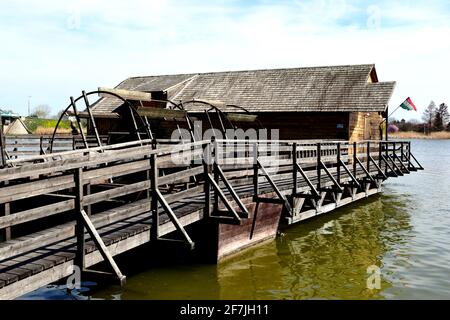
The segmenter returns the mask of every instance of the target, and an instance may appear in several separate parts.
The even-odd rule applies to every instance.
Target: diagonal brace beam
[[[331,173],[323,162],[324,161],[320,161],[320,166],[325,172],[329,177],[330,179],[333,183],[338,189],[341,193],[343,191],[343,187],[339,184],[335,178]]]
[[[211,175],[212,174],[208,174],[207,177],[209,181],[209,182],[212,186],[215,193],[216,192],[219,197],[223,202],[227,210],[232,213],[233,217],[239,221],[241,220],[241,218],[238,213],[237,213],[229,202],[225,195],[218,184],[217,183]]]
[[[352,180],[358,188],[361,188],[361,186],[359,182],[356,178],[352,173],[345,163],[341,160],[340,159],[340,163],[341,165]]]
[[[161,193],[159,189],[156,189],[155,191],[158,201],[161,205],[168,215],[171,221],[174,225],[176,229],[180,232],[191,247],[191,249],[193,249],[195,245],[180,222],[179,221],[175,214]]]
[[[239,197],[229,182],[224,173],[219,165],[215,162],[214,165],[215,169],[219,176],[222,180],[224,182],[225,186],[230,193],[234,201],[236,202],[240,209],[242,213],[244,213],[248,219],[249,213],[245,205],[244,205]]]
[[[263,174],[275,192],[277,194],[278,198],[283,200],[285,204],[286,209],[288,210],[289,214],[292,214],[292,209],[289,203],[285,197],[284,197],[279,189],[276,185],[275,183],[266,170],[262,165],[259,160],[257,160],[257,164],[260,169],[262,170]]]
[[[356,156],[355,159],[364,172],[371,182],[375,183],[375,181],[369,172],[359,159]]]
[[[89,217],[85,211],[86,210],[81,210],[80,213],[81,218],[84,225],[94,242],[102,256],[105,261],[107,261],[114,271],[117,277],[120,281],[121,285],[124,285],[126,281],[126,278],[121,272],[107,248],[96,229]]]
[[[383,171],[373,157],[369,155],[369,159],[376,168],[378,172],[382,175],[384,179],[387,179],[387,177]]]
[[[298,163],[296,163],[295,166],[294,170],[297,170],[301,174],[303,178],[306,182],[309,187],[310,188],[313,195],[318,198],[320,197],[319,193],[304,171]]]
[[[381,159],[383,160],[385,164],[390,170],[392,174],[394,174],[395,177],[398,177],[399,176],[392,166],[391,166],[389,162],[384,155],[381,155]]]
[[[394,154],[394,162],[396,158],[399,162],[401,166],[406,172],[406,173],[410,173],[410,171],[405,165],[398,155],[396,154]]]

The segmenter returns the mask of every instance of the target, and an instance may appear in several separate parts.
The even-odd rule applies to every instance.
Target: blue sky
[[[156,1],[134,0],[122,1],[100,0],[16,0],[2,3],[0,14],[0,108],[12,109],[26,115],[28,99],[31,95],[31,105],[49,104],[54,113],[66,106],[71,95],[78,96],[83,89],[91,90],[101,86],[112,87],[129,76],[176,73],[305,66],[375,63],[381,81],[396,80],[398,84],[390,108],[396,107],[409,95],[422,111],[432,98],[437,103],[450,102],[447,78],[450,73],[449,55],[450,51],[450,1],[352,1],[348,0],[274,1],[180,1],[164,0]],[[420,113],[400,111],[394,117],[401,118],[420,118]]]

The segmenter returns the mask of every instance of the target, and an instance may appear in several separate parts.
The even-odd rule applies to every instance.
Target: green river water
[[[145,253],[139,253],[139,267],[127,273],[127,285],[123,288],[86,282],[80,291],[68,295],[62,285],[51,285],[24,296],[23,299],[433,299],[450,299],[450,140],[412,141],[412,151],[426,169],[400,178],[391,178],[385,184],[383,193],[331,213],[282,230],[282,234],[277,239],[248,250],[217,265],[198,264],[188,259],[161,264],[148,262]],[[381,268],[381,289],[367,289],[368,268],[371,264]]]

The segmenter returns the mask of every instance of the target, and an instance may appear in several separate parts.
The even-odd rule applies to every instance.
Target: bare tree
[[[445,103],[441,103],[435,112],[434,122],[434,126],[436,130],[441,131],[447,128],[446,127],[446,126],[449,121],[450,116],[448,111],[448,107]]]
[[[427,127],[427,132],[428,134],[432,131],[433,127],[433,121],[435,117],[436,111],[436,106],[434,101],[431,101],[427,108],[425,109],[423,113],[422,118],[425,124],[426,129]]]
[[[41,105],[39,105],[34,108],[31,114],[31,116],[34,116],[38,118],[47,118],[50,116],[51,110],[50,106],[45,104]]]

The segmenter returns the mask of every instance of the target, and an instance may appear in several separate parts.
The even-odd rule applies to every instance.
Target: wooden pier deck
[[[125,279],[112,257],[149,242],[175,236],[190,246],[195,245],[185,228],[205,218],[218,223],[239,225],[250,218],[245,203],[252,202],[276,203],[284,205],[283,222],[289,224],[295,223],[379,192],[383,181],[389,177],[397,177],[422,168],[412,154],[409,142],[368,142],[351,143],[344,141],[249,141],[223,140],[178,144],[159,143],[149,140],[9,160],[0,171],[0,203],[1,209],[0,228],[3,232],[3,240],[0,244],[0,299],[12,299],[73,274],[75,266],[85,269],[106,260],[120,281]]]

